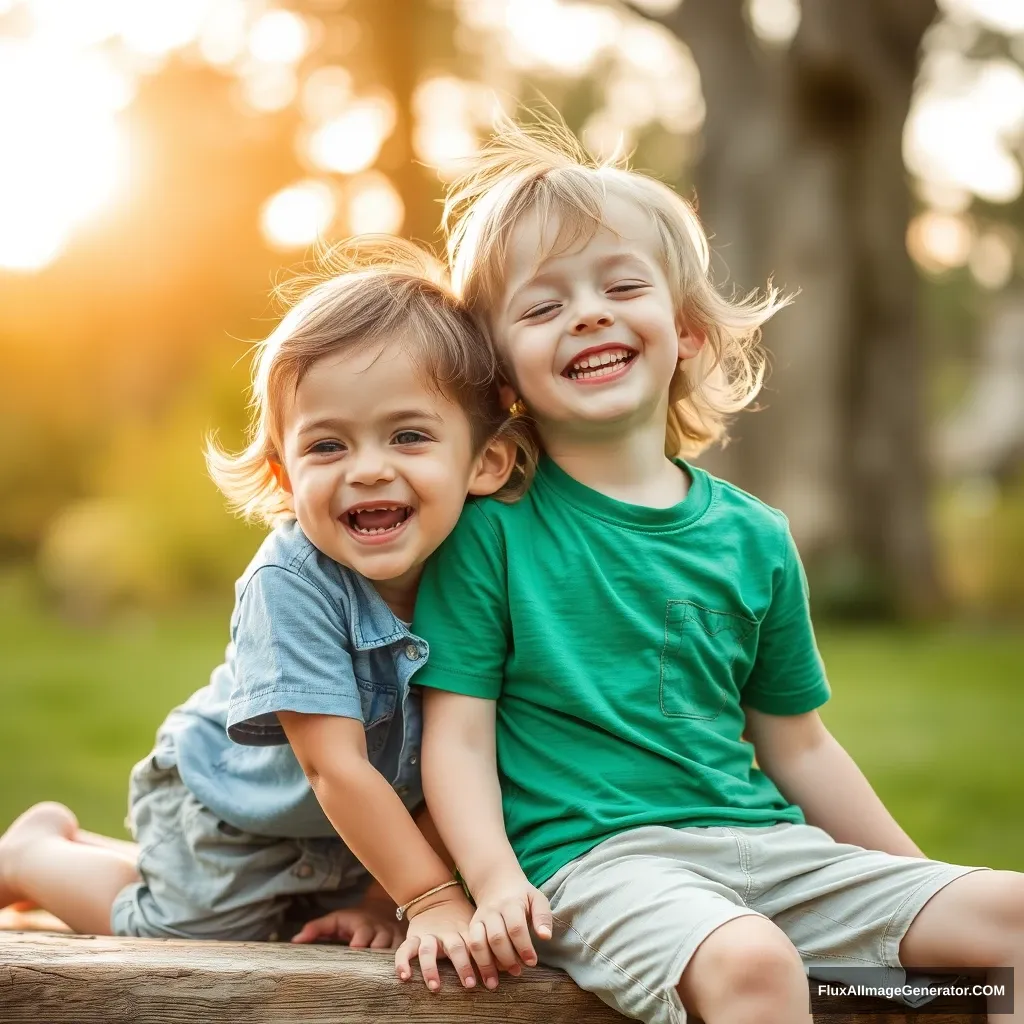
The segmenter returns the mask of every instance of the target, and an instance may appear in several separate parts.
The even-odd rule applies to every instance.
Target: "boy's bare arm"
[[[495,750],[495,701],[428,689],[424,696],[423,778],[425,798],[445,846],[450,850],[478,906],[470,931],[470,948],[478,964],[486,963],[491,952],[499,967],[517,975],[520,971],[519,960],[531,967],[538,962],[530,933],[531,923],[538,938],[549,939],[552,933],[551,909],[544,895],[528,881],[519,864],[505,832]]]
[[[754,746],[759,767],[771,778],[787,800],[801,807],[808,823],[824,830],[837,841],[902,856],[925,857],[923,853],[893,818],[853,760],[827,729],[816,711],[791,716],[773,715],[745,708],[747,719],[746,734]]]
[[[278,717],[326,815],[349,848],[379,882],[398,906],[451,878],[451,871],[422,835],[398,795],[367,759],[363,724],[356,719],[282,712]]]
[[[424,691],[423,786],[427,804],[443,843],[451,853],[471,892],[475,895],[493,879],[506,875],[522,876],[522,872],[505,833],[495,751],[495,701],[428,689]]]

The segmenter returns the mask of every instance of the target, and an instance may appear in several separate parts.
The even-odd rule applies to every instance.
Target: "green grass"
[[[1024,757],[1018,731],[1024,721],[1024,637],[1003,633],[822,630],[820,640],[835,695],[823,714],[831,730],[852,754],[894,814],[929,855],[942,859],[1020,869],[1024,864]],[[0,828],[33,801],[59,798],[75,809],[85,827],[122,836],[127,774],[133,762],[148,753],[155,729],[168,709],[204,683],[223,652],[229,607],[204,607],[152,618],[139,617],[100,628],[73,627],[39,611],[24,594],[0,593]]]

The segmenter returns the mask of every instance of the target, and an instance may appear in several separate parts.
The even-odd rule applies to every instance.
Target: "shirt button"
[[[405,647],[405,654],[408,659],[414,661],[420,659],[420,652],[417,646],[410,644]]]
[[[418,756],[414,754],[409,757],[408,762],[409,764],[415,766],[418,762]]]
[[[307,863],[300,863],[295,870],[297,877],[305,879],[310,877],[313,873],[313,867]]]

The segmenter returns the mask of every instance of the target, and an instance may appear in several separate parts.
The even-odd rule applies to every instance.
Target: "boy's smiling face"
[[[606,200],[602,227],[583,245],[545,258],[557,225],[544,224],[536,214],[524,216],[511,235],[505,294],[493,320],[496,336],[515,385],[542,431],[617,433],[641,422],[667,418],[669,384],[679,360],[696,356],[701,344],[678,317],[662,264],[659,235],[652,219],[634,203],[611,194]]]
[[[470,424],[464,411],[427,382],[422,368],[402,340],[387,340],[352,352],[321,358],[306,372],[283,410],[283,466],[280,472],[282,485],[290,494],[297,521],[308,539],[326,555],[375,581],[414,584],[427,557],[453,529],[468,493],[488,493],[486,479],[481,478],[483,455],[474,454]]]

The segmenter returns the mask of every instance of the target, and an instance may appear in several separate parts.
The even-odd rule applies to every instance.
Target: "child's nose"
[[[368,485],[393,479],[395,475],[393,467],[383,453],[372,450],[354,453],[349,459],[348,470],[348,478],[350,483]]]
[[[588,331],[608,327],[614,323],[614,318],[610,312],[606,311],[596,311],[578,316],[574,325],[573,330],[573,334],[581,334]]]

